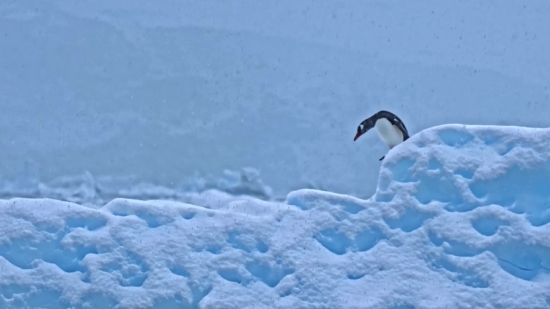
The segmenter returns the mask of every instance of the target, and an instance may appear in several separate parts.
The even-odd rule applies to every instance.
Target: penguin
[[[354,141],[371,129],[375,128],[380,139],[391,149],[409,138],[409,134],[404,124],[401,119],[391,112],[382,110],[361,122],[357,129],[357,132]],[[386,157],[384,156],[378,160],[381,161]]]

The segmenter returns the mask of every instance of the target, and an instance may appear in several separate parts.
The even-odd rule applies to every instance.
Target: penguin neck
[[[403,134],[396,126],[392,125],[390,121],[385,118],[379,118],[375,124],[375,128],[381,140],[389,146],[390,149],[394,147],[403,141]]]

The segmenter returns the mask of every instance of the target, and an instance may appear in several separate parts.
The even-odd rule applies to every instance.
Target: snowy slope
[[[0,308],[279,308],[550,308],[550,130],[515,127],[444,125],[422,131],[389,152],[382,166],[375,195],[368,200],[310,189],[291,192],[284,203],[268,202],[250,198],[238,198],[213,191],[198,197],[202,206],[168,201],[142,201],[117,198],[99,209],[48,199],[13,199],[0,201]]]
[[[289,0],[274,1],[238,0],[221,2],[214,0],[82,0],[1,0],[0,9],[0,195],[21,196],[9,188],[16,186],[40,196],[57,197],[37,190],[36,181],[59,190],[49,182],[90,172],[96,179],[126,177],[134,179],[126,188],[142,182],[184,192],[180,184],[193,176],[219,178],[225,169],[239,171],[246,167],[256,168],[275,196],[284,198],[291,190],[307,187],[368,198],[375,192],[380,157],[388,150],[373,133],[352,142],[357,124],[380,109],[394,111],[413,133],[435,125],[448,123],[516,125],[550,127],[550,58],[550,2],[545,0],[484,2],[430,0],[419,2]]]

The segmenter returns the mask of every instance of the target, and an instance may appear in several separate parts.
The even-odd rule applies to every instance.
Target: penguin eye
[[[360,131],[363,131],[364,127],[363,123],[362,125],[361,123],[359,126]]]

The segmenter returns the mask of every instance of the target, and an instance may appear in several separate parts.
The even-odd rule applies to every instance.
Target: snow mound
[[[98,208],[114,198],[125,198],[141,200],[157,199],[178,201],[204,206],[209,201],[201,198],[212,193],[223,195],[255,197],[264,200],[280,200],[285,198],[273,195],[271,187],[265,185],[258,170],[253,168],[244,168],[240,170],[224,170],[221,176],[202,177],[195,175],[171,187],[136,181],[135,177],[129,176],[120,176],[116,177],[103,175],[95,176],[88,171],[80,175],[64,176],[45,182],[28,170],[32,170],[35,165],[29,163],[22,178],[14,180],[0,179],[0,198],[7,199],[20,197],[31,198],[46,198],[72,202],[91,207]]]
[[[0,201],[0,308],[391,308],[550,308],[550,134],[550,130],[509,127],[446,125],[424,130],[388,153],[381,169],[376,194],[369,200],[309,189],[290,192],[285,202],[264,201],[254,198],[229,198],[212,194],[209,206],[198,206],[174,201],[115,199],[99,209],[48,199],[15,199]]]

